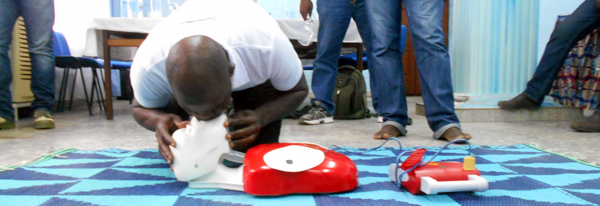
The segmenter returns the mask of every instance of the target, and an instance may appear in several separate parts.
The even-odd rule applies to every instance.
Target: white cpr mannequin
[[[229,144],[225,137],[227,130],[223,125],[227,118],[224,114],[210,121],[199,121],[193,117],[188,125],[184,128],[178,130],[173,133],[173,138],[177,144],[176,148],[171,147],[174,158],[172,167],[176,178],[181,181],[188,181],[191,188],[216,188],[243,191],[243,184],[242,180],[243,170],[243,165],[237,168],[229,168],[223,165],[220,161],[221,155],[231,151]]]

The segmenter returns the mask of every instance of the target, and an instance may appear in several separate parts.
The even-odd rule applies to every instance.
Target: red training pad
[[[292,145],[304,146],[318,150],[325,151],[326,149],[315,145],[300,143],[274,143],[272,144],[264,144],[256,146],[248,150],[245,155],[243,176],[244,190],[251,195],[272,196],[289,194],[304,193],[332,193],[352,190],[358,186],[358,171],[354,162],[344,155],[331,150],[325,152],[325,158],[323,162],[317,166],[308,170],[297,172],[286,172],[273,169],[267,166],[263,159],[264,155],[273,150]]]

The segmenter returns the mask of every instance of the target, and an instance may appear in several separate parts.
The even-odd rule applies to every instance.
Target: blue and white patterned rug
[[[293,195],[277,197],[255,197],[242,192],[213,189],[188,189],[186,183],[177,181],[168,166],[155,149],[150,149],[131,151],[112,149],[97,151],[84,151],[70,150],[61,152],[66,158],[45,158],[32,164],[10,171],[0,172],[0,205],[122,205],[126,206],[173,205],[300,205],[304,206],[319,205],[513,205],[600,205],[600,168],[557,155],[549,153],[527,145],[513,146],[474,146],[472,152],[477,160],[477,167],[489,182],[489,190],[484,192],[414,196],[405,190],[397,188],[388,178],[388,165],[396,161],[392,148],[382,148],[364,153],[359,153],[337,150],[353,159],[359,170],[359,187],[350,192],[324,195]],[[466,153],[464,147],[449,147],[434,161],[462,161]],[[427,148],[429,156],[440,148]],[[355,151],[366,151],[358,149],[346,148]]]

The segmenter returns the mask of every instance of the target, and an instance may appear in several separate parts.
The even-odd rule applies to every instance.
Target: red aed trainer
[[[435,194],[449,192],[484,191],[488,189],[488,181],[480,176],[480,172],[474,167],[475,161],[473,157],[469,156],[465,159],[465,163],[457,162],[430,162],[424,165],[419,165],[413,170],[409,169],[418,164],[419,164],[426,150],[424,149],[418,149],[410,155],[408,159],[399,167],[395,164],[390,165],[389,176],[391,180],[395,182],[396,168],[398,168],[397,176],[401,174],[405,171],[409,171],[401,178],[402,184],[411,194]]]
[[[243,173],[243,185],[244,191],[252,195],[267,196],[281,195],[303,193],[334,193],[352,190],[358,186],[358,171],[354,162],[344,155],[317,145],[304,143],[275,143],[271,144],[265,144],[256,146],[248,150],[245,155]]]

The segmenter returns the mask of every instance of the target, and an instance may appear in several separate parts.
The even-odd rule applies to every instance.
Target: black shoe
[[[507,110],[530,109],[539,109],[541,106],[541,104],[533,100],[528,97],[523,93],[522,93],[510,100],[506,101],[502,101],[498,102],[498,106],[502,109]]]
[[[325,108],[321,106],[322,102],[318,101],[314,101],[311,105],[311,109],[308,112],[308,113],[300,117],[298,121],[300,125],[317,125],[323,123],[333,123],[334,121],[332,116],[327,112]]]
[[[573,122],[570,126],[573,130],[575,130],[579,132],[600,132],[600,111],[595,111],[593,115],[589,117],[588,117],[582,121],[577,122]]]

